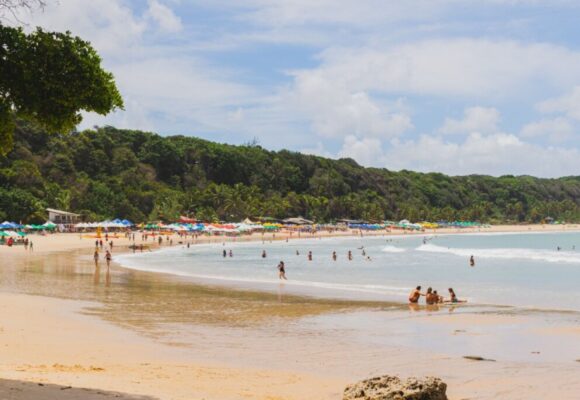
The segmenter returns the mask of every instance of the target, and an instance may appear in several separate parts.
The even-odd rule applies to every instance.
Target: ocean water
[[[524,233],[514,234],[484,233],[478,234],[305,239],[292,239],[288,241],[199,244],[189,247],[174,247],[158,251],[117,256],[116,261],[129,268],[180,275],[196,281],[222,285],[331,298],[406,302],[409,290],[421,284],[424,292],[429,285],[447,297],[447,287],[453,287],[459,298],[468,300],[469,304],[490,305],[502,305],[545,310],[580,311],[580,233]],[[285,262],[288,281],[281,282],[278,278],[277,264],[281,260]],[[233,252],[233,257],[222,257],[223,249]],[[473,254],[477,265],[470,267],[469,258]],[[313,261],[307,261],[308,250],[313,252]],[[346,255],[351,249],[354,259],[350,262]],[[332,251],[337,251],[337,261],[332,260]],[[267,258],[260,257],[263,250],[267,252]],[[362,255],[363,248],[370,260]]]

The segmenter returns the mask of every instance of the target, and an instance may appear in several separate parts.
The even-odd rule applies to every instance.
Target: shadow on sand
[[[99,390],[80,388],[50,384],[0,379],[0,399],[13,400],[86,400],[109,399],[107,398],[122,400],[160,400],[154,397],[146,396],[132,395],[123,393]]]

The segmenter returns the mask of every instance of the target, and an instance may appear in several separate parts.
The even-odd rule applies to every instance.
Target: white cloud
[[[446,118],[444,124],[439,130],[440,133],[445,134],[463,134],[475,132],[484,133],[492,133],[498,131],[498,124],[500,121],[500,114],[498,110],[494,108],[476,107],[465,108],[463,118],[459,120],[456,119]]]
[[[525,142],[513,134],[499,133],[485,136],[477,133],[471,133],[463,142],[457,143],[446,141],[440,137],[421,136],[417,141],[395,142],[385,155],[386,167],[393,169],[407,169],[428,172],[436,171],[452,175],[485,174],[497,175],[512,174],[516,175],[527,174],[544,177],[554,177],[580,174],[580,152],[576,149],[556,147],[544,147]]]
[[[580,80],[580,53],[551,44],[528,44],[512,41],[494,41],[478,39],[442,39],[424,41],[396,46],[357,48],[331,48],[320,54],[321,64],[316,68],[293,72],[297,80],[325,81],[329,85],[345,87],[352,93],[372,90],[384,93],[400,93],[441,96],[458,96],[482,98],[506,98],[523,95],[540,87],[550,87],[561,88]]]
[[[545,113],[562,113],[573,119],[580,120],[580,86],[575,86],[571,92],[558,98],[550,99],[542,102],[537,105],[538,110]]]
[[[149,18],[153,19],[159,26],[163,30],[169,32],[180,32],[183,28],[181,19],[177,16],[174,13],[170,8],[156,0],[149,0],[149,7],[146,14]]]
[[[359,139],[352,135],[345,137],[342,148],[337,157],[344,158],[352,158],[361,164],[367,166],[380,165],[385,161],[383,159],[384,155],[381,140],[376,138],[365,138]]]
[[[327,138],[336,137],[340,138],[353,134],[359,136],[392,137],[402,134],[413,127],[411,120],[401,105],[396,102],[389,104],[385,100],[373,98],[366,92],[362,91],[354,92],[336,82],[331,81],[317,74],[296,76],[294,86],[288,96],[281,100],[290,102],[301,116],[307,118],[311,123],[312,129],[316,134]]]
[[[560,117],[552,119],[543,119],[539,121],[532,122],[524,126],[519,135],[525,138],[538,138],[545,137],[554,142],[561,142],[570,139],[574,133],[574,128],[568,119]]]

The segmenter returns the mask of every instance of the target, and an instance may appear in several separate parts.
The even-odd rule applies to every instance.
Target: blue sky
[[[114,73],[126,103],[126,110],[104,117],[87,114],[81,128],[107,124],[125,128],[150,130],[164,135],[179,134],[196,136],[239,145],[255,138],[267,149],[286,148],[335,158],[352,157],[362,165],[452,174],[527,174],[547,177],[580,175],[580,36],[577,21],[580,14],[580,2],[563,0],[410,0],[404,1],[370,0],[345,1],[330,0],[58,0],[43,11],[21,16],[32,27],[38,24],[52,30],[69,30],[92,42],[102,56],[105,67]]]

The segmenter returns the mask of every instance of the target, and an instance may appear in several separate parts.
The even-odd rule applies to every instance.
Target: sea
[[[406,303],[409,291],[420,284],[424,292],[429,286],[447,298],[448,288],[453,287],[459,299],[465,300],[471,305],[516,307],[524,309],[554,311],[580,311],[580,232],[527,233],[487,233],[311,238],[249,242],[215,239],[215,243],[184,245],[154,251],[116,256],[115,260],[127,268],[178,275],[196,282],[230,287],[335,299],[396,302]],[[277,265],[281,260],[285,262],[287,281],[279,280]],[[311,251],[314,258],[309,262],[307,254]],[[474,256],[475,265],[471,267],[469,259]],[[352,252],[353,260],[348,259],[348,251]],[[332,256],[334,251],[338,255],[335,262]]]

